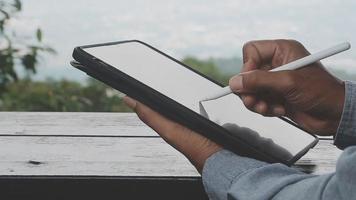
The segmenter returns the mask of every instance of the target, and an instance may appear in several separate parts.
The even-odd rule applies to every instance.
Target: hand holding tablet
[[[316,137],[304,131],[295,124],[284,118],[267,118],[247,110],[239,97],[233,94],[228,95],[212,102],[206,102],[204,106],[210,119],[201,116],[198,102],[213,91],[221,90],[222,86],[218,83],[193,70],[171,57],[144,43],[137,41],[126,41],[121,42],[77,47],[72,56],[81,64],[76,67],[90,75],[125,93],[150,107],[167,118],[176,122],[241,155],[251,157],[269,162],[279,162],[289,165],[293,163],[318,142]],[[245,132],[241,131],[237,134],[226,128],[226,124],[232,124],[239,127],[248,128],[265,140],[258,140],[254,137],[245,137],[252,132]],[[271,149],[264,148],[258,141],[269,141],[281,148],[287,152],[281,156],[276,155]]]

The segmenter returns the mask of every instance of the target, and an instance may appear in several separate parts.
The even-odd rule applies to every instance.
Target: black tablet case
[[[133,78],[129,76],[99,59],[85,52],[82,48],[86,48],[111,45],[115,45],[123,43],[133,42],[137,42],[148,47],[185,67],[219,85],[221,84],[200,73],[186,65],[143,42],[136,40],[127,40],[129,41],[124,41],[76,47],[73,52],[73,58],[80,64],[72,64],[72,65],[88,74],[90,76],[101,81],[110,86],[141,102],[170,119],[177,122],[206,137],[220,144],[226,148],[242,156],[246,156],[272,163],[279,162],[288,165],[292,164],[305,154],[308,150],[316,145],[318,141],[317,137],[313,135],[315,138],[314,142],[301,151],[290,160],[282,160],[266,153],[256,149],[246,141],[236,135],[232,135],[229,131],[171,99]],[[284,118],[280,118],[294,126],[299,127],[292,122]]]

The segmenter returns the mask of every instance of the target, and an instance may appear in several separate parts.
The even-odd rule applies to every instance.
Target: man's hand
[[[221,147],[215,143],[195,132],[187,128],[164,117],[143,104],[129,97],[125,97],[124,102],[137,113],[138,117],[145,123],[158,133],[164,140],[186,156],[201,174],[205,162],[210,156],[221,149]]]
[[[286,116],[310,132],[321,135],[332,135],[336,132],[342,114],[344,101],[344,83],[331,75],[327,71],[320,62],[313,64],[307,67],[292,71],[269,72],[267,71],[308,55],[310,54],[299,42],[288,40],[267,40],[263,41],[253,41],[244,45],[243,52],[244,65],[242,71],[242,73],[231,78],[229,84],[233,91],[240,93],[243,102],[248,109],[266,116]]]

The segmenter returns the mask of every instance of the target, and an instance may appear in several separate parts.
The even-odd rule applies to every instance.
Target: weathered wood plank
[[[303,171],[308,173],[319,174],[329,173],[335,171],[335,167],[336,165],[337,159],[342,152],[342,151],[337,148],[337,147],[333,145],[333,140],[320,140],[318,144],[312,149],[302,158],[296,163],[296,168],[300,169]]]
[[[115,137],[111,138],[107,137],[52,137],[0,136],[0,175],[41,175],[46,176],[50,175],[57,176],[61,175],[80,176],[123,176],[140,177],[144,176],[151,177],[199,177],[199,175],[187,159],[168,145],[160,138],[141,138]],[[319,174],[334,171],[336,160],[341,151],[337,149],[327,140],[322,140],[319,144],[297,163],[297,167],[301,168],[309,173]]]
[[[157,163],[164,162],[173,163],[178,162],[178,171],[171,168],[172,173],[167,173],[168,169],[159,172],[162,168],[156,168],[157,171],[150,175],[169,176],[197,176],[196,171],[186,162],[188,161],[170,147],[163,143],[161,139],[155,140],[140,138],[136,139],[114,138],[92,138],[95,137],[115,137],[119,136],[150,137],[156,137],[157,134],[140,122],[136,115],[132,113],[45,113],[23,112],[0,112],[0,139],[1,161],[3,164],[0,170],[2,174],[6,174],[5,162],[9,171],[13,170],[13,174],[17,174],[12,168],[17,167],[20,169],[18,174],[64,175],[74,175],[78,173],[74,169],[79,167],[70,163],[74,162],[80,166],[86,163],[87,168],[77,175],[111,175],[115,174],[115,170],[110,171],[105,169],[118,169],[117,164],[133,170],[131,171],[120,171],[119,177],[127,175],[139,176],[144,174],[134,173],[141,170],[134,166],[141,165],[140,160],[135,160],[130,166],[127,162],[131,162],[133,157],[150,159],[150,163],[155,163],[157,158],[163,160],[157,160]],[[302,159],[297,164],[303,166],[303,171],[320,174],[326,172],[333,171],[337,156],[341,153],[331,143],[331,141],[322,141]],[[37,162],[24,164],[30,160],[47,162],[42,167],[38,167],[39,171],[34,171],[33,165]],[[59,137],[54,139],[44,136],[86,136],[89,138],[73,138]],[[110,161],[100,161],[103,154],[107,154],[106,157],[110,157]],[[144,168],[146,175],[151,173],[150,169]],[[5,154],[9,160],[6,161],[2,158]],[[63,171],[51,170],[60,167]],[[44,155],[50,156],[53,160],[49,160]],[[34,138],[21,136],[40,136]],[[92,155],[84,159],[80,159],[87,155]],[[15,135],[18,137],[3,137]],[[162,153],[165,155],[156,157]],[[147,148],[153,146],[153,149]],[[115,157],[116,153],[120,155]],[[186,169],[188,173],[184,173]]]
[[[160,138],[128,138],[84,137],[14,137],[2,136],[0,139],[0,175],[53,175],[58,176],[63,175],[84,176],[154,176],[158,177],[171,176],[179,176],[183,177],[198,176],[198,174],[188,160],[168,145]]]
[[[134,113],[74,113],[42,112],[0,112],[0,135],[49,135],[66,135],[105,136],[158,136],[155,132],[143,124]]]
[[[206,199],[199,175],[187,159],[167,144],[151,130],[138,120],[135,114],[129,113],[30,113],[0,112],[0,193],[13,199],[23,199],[27,198],[48,199],[55,197],[59,199],[144,199]],[[308,173],[319,174],[335,171],[335,162],[341,151],[331,144],[332,140],[321,140],[318,145],[300,160],[295,167]]]

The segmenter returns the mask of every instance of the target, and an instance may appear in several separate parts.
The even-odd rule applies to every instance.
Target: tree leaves
[[[21,11],[22,9],[22,4],[20,0],[15,0],[13,5],[15,9],[16,7],[17,11]]]
[[[107,94],[114,89],[112,89],[100,82],[92,79],[86,84],[81,84],[77,82],[64,80],[56,81],[52,80],[42,81],[33,81],[24,79],[8,84],[8,91],[1,97],[0,111],[67,111],[76,112],[80,111],[95,112],[127,112],[131,110],[128,107],[124,105],[121,98],[117,95],[111,95]]]
[[[10,17],[9,13],[4,10],[1,8],[0,9],[1,16],[0,21],[0,33],[3,33],[4,31],[4,27],[6,20],[8,20]]]
[[[39,27],[36,31],[36,36],[38,41],[41,42],[42,42],[42,32],[40,28]]]
[[[0,33],[3,33],[4,31],[4,21],[2,20],[0,20]]]
[[[10,14],[6,11],[2,9],[0,9],[0,13],[2,14],[2,19],[0,20],[6,20],[10,18]]]
[[[0,41],[1,45],[0,50],[0,97],[3,93],[7,85],[18,80],[18,76],[17,67],[22,66],[28,74],[26,75],[28,76],[33,73],[36,73],[36,68],[39,59],[39,55],[44,52],[55,53],[54,49],[50,47],[43,44],[43,31],[39,28],[36,29],[33,37],[36,41],[29,39],[25,41],[20,39],[24,36],[15,32],[17,31],[10,28],[12,27],[8,27],[6,22],[15,16],[19,12],[22,10],[22,5],[21,0],[15,0],[9,1],[0,0]]]
[[[188,56],[182,60],[183,63],[189,66],[195,70],[219,82],[224,85],[227,85],[230,77],[222,73],[221,72],[213,61],[209,59],[207,60],[200,60],[200,59]]]
[[[32,71],[33,73],[37,73],[36,72],[35,66],[37,62],[36,54],[27,54],[21,58],[22,63],[24,67],[28,70]]]

